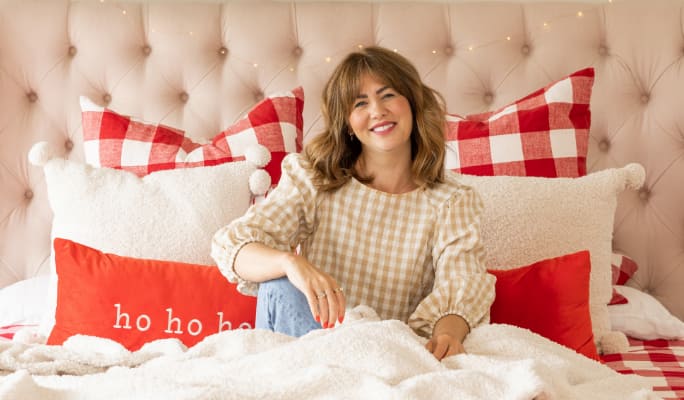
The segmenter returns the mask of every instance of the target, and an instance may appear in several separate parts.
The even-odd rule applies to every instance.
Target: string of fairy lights
[[[557,15],[552,18],[543,21],[536,27],[542,31],[551,32],[555,24],[563,20],[571,18],[578,19],[583,19],[592,12],[598,11],[602,7],[613,4],[622,0],[603,0],[603,1],[591,3],[578,3],[578,9],[566,14]],[[428,50],[431,54],[438,56],[445,55],[454,55],[458,50],[472,52],[487,47],[500,44],[503,42],[515,43],[515,35],[507,35],[500,38],[478,43],[468,43],[454,48],[450,47],[447,49],[437,49],[433,48]],[[346,56],[346,49],[339,52],[323,56],[322,60],[309,59],[305,65],[300,62],[282,67],[279,69],[294,72],[305,67],[317,65],[321,61],[327,64],[335,62]],[[121,14],[126,17],[131,16],[127,8],[132,6],[128,5],[124,5],[112,0],[98,0],[104,5],[118,9]],[[165,32],[161,32],[157,29],[151,28],[151,33],[170,35],[183,35],[191,37],[197,36],[193,30],[182,30]],[[244,59],[237,55],[232,55],[233,62],[240,62],[251,66],[256,69],[261,67],[265,64],[258,60],[250,59]],[[355,47],[360,49],[364,47],[364,44],[357,44]],[[400,48],[392,48],[393,51],[400,52]],[[302,53],[300,48],[298,55]],[[529,28],[535,28],[534,25]]]

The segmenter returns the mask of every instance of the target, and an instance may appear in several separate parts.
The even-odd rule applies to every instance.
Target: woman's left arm
[[[470,329],[478,325],[489,321],[489,311],[494,298],[494,276],[487,273],[485,266],[485,252],[481,241],[480,220],[483,204],[478,194],[470,187],[460,186],[437,215],[438,225],[435,230],[432,253],[434,272],[434,281],[432,291],[420,303],[407,322],[418,333],[429,338],[426,348],[434,354],[437,359],[463,352],[463,342]]]

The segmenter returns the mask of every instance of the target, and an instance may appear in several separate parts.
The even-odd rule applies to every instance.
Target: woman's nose
[[[387,111],[384,105],[380,102],[372,102],[371,105],[371,117],[374,118],[380,118],[385,116],[387,112]]]

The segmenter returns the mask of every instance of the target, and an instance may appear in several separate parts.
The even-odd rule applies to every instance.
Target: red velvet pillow
[[[48,344],[60,345],[72,335],[81,334],[113,339],[132,351],[153,340],[164,338],[178,338],[187,346],[191,346],[211,334],[226,330],[253,327],[256,303],[255,297],[240,295],[233,284],[229,283],[216,267],[125,257],[104,253],[69,240],[57,238],[54,243],[56,269],[59,277],[57,295],[56,323],[48,338]]]
[[[491,322],[509,324],[528,329],[538,334],[574,350],[592,359],[599,360],[593,336],[589,307],[589,279],[591,266],[589,252],[585,250],[555,258],[543,260],[530,265],[509,270],[488,270],[497,277],[496,288],[496,298],[491,308]]]

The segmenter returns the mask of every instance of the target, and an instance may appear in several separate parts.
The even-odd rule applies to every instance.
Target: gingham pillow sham
[[[586,159],[591,115],[589,106],[594,78],[594,68],[585,68],[494,111],[462,117],[455,114],[447,114],[447,147],[446,168],[465,174],[487,176],[501,175],[551,177],[577,177],[586,175]]]
[[[265,168],[271,176],[273,185],[280,179],[280,162],[287,153],[301,151],[303,143],[303,113],[304,96],[303,89],[299,87],[291,91],[269,95],[249,110],[245,116],[218,134],[207,144],[195,143],[181,130],[171,127],[139,120],[97,105],[85,97],[81,97],[81,102],[85,159],[86,163],[94,166],[127,170],[141,176],[160,170],[221,164],[227,162],[243,160],[245,151],[251,144],[258,143],[266,147],[271,153],[271,161]]]
[[[616,285],[625,285],[638,269],[638,264],[631,258],[619,252],[613,252],[611,259],[611,266],[613,290],[611,299],[608,305],[623,304],[628,303],[628,299],[617,291],[615,288]]]

